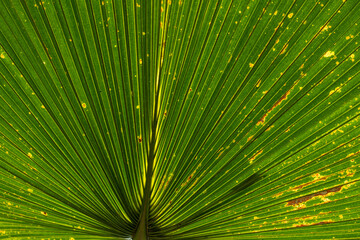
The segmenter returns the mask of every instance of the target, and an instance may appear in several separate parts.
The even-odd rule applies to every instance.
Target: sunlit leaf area
[[[322,239],[360,239],[360,116],[360,0],[77,0],[1,0],[0,5],[0,239],[69,240],[132,239],[136,240],[265,239]]]

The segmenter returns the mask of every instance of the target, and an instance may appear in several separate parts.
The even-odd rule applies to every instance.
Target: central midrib
[[[155,97],[155,106],[153,115],[153,119],[151,129],[151,133],[150,146],[147,161],[147,168],[145,185],[143,202],[139,222],[133,237],[134,240],[144,240],[148,239],[148,221],[150,205],[151,190],[151,186],[153,171],[153,167],[155,155],[156,134],[158,117],[157,114],[158,97],[158,93],[156,90]]]

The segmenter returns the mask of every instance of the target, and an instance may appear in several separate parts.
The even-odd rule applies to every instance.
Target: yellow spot
[[[147,33],[143,32],[142,31],[142,35],[145,35]]]
[[[282,194],[283,196],[283,192],[279,192],[281,193],[278,193],[272,196],[273,198],[277,198],[281,196]]]
[[[136,7],[140,7],[141,6],[137,3],[136,2]]]
[[[86,103],[82,103],[82,107],[85,108],[87,107]]]
[[[142,59],[141,60],[140,58],[139,63],[142,64]]]
[[[327,31],[332,27],[329,25],[327,25],[323,27],[321,31]]]
[[[259,79],[257,83],[256,87],[259,87],[261,82],[261,79]]]
[[[341,92],[341,88],[340,87],[336,87],[335,89],[330,91],[329,94],[330,95],[331,95],[335,92],[339,92],[337,93]]]
[[[136,109],[140,109],[140,105],[138,105],[137,104]]]
[[[27,155],[29,158],[33,158],[33,156],[30,152],[28,153],[27,154]]]
[[[260,219],[258,217],[254,216],[254,220]]]
[[[339,217],[341,219],[343,219],[343,215],[340,214]]]
[[[350,57],[351,61],[354,62],[355,61],[354,57],[355,59],[355,54],[351,54]]]
[[[2,52],[0,56],[3,60],[5,57],[5,56]]]
[[[274,126],[275,125],[272,125],[268,127],[265,131],[267,131],[271,130]]]
[[[332,51],[327,51],[324,55],[324,57],[329,57],[334,56],[335,53]]]
[[[103,0],[102,3],[103,6],[105,4]]]
[[[274,13],[274,15],[277,15],[278,11],[276,10]]]
[[[45,109],[45,106],[43,105],[42,104],[41,108]]]
[[[46,213],[47,212],[42,211],[41,210],[41,214],[45,216],[49,215]]]
[[[311,175],[314,179],[315,180],[323,179],[323,177],[318,173],[313,174]]]
[[[280,52],[280,56],[281,55],[285,53],[288,46],[288,43],[286,43],[283,47],[282,51]]]
[[[251,68],[255,65],[253,63],[249,63],[249,67]]]
[[[76,239],[72,237],[68,240],[74,240]]]
[[[33,193],[33,189],[29,189],[31,188],[27,189],[28,192]]]
[[[291,14],[288,14],[288,18],[292,18],[293,17],[293,13],[289,13]]]

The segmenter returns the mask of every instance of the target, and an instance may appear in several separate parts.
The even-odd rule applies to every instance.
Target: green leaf
[[[8,0],[0,3],[0,239],[299,239],[358,239],[360,235],[359,166],[360,127],[360,65],[359,60],[360,4],[357,0],[308,1],[156,0],[116,0],[100,1],[84,0],[42,1]]]

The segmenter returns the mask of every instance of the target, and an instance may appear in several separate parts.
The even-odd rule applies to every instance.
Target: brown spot
[[[276,107],[281,104],[282,101],[286,100],[288,95],[290,94],[290,90],[288,91],[274,104],[270,110],[271,111]]]
[[[268,113],[267,113],[263,115],[257,123],[256,125],[259,125],[264,123],[265,121],[266,116],[267,118]]]
[[[294,220],[308,220],[311,219],[309,220],[316,219],[319,217],[315,215],[316,216],[306,215],[308,216],[300,217],[295,217]]]
[[[141,143],[142,142],[142,138],[140,137],[138,137],[138,142]]]
[[[298,186],[291,188],[290,190],[296,191],[303,188],[304,187],[308,186],[315,183],[319,181],[324,181],[328,178],[326,177],[320,177],[318,178],[317,178],[314,180],[307,183],[302,184]]]
[[[331,220],[326,220],[328,221],[324,221],[312,224],[313,225],[321,225],[328,224],[334,222]]]
[[[342,186],[338,186],[333,188],[332,188],[315,193],[302,197],[292,200],[287,202],[287,206],[295,206],[308,201],[313,198],[317,196],[324,196],[330,193],[335,192],[339,192],[342,188]]]
[[[296,82],[293,87],[289,90],[274,104],[267,112],[257,123],[256,125],[263,124],[265,121],[265,119],[270,112],[278,106],[285,100],[286,100],[288,96],[290,93],[290,92],[296,84]]]
[[[169,184],[169,182],[170,182],[173,175],[171,174],[168,178],[166,182],[165,181],[164,189],[166,189]]]
[[[250,165],[253,161],[253,159],[254,161],[256,157],[264,151],[262,150],[260,151],[259,151],[255,154],[254,154],[252,158],[249,159]]]
[[[298,225],[295,224],[292,226],[297,227],[304,227],[308,226],[321,225],[328,224],[334,222],[331,220],[324,220],[326,221],[322,221],[317,223],[302,224]]]
[[[193,173],[190,174],[192,175],[189,175],[189,176],[186,181],[186,182],[181,185],[183,187],[187,185],[187,184],[193,177],[196,172],[196,171],[195,169]]]

